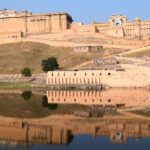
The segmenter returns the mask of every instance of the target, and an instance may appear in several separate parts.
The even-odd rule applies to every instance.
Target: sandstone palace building
[[[132,21],[127,21],[127,17],[123,15],[114,15],[110,16],[109,21],[105,23],[99,22],[93,22],[89,25],[86,25],[82,23],[78,23],[74,22],[73,21],[72,17],[67,13],[54,13],[34,14],[30,13],[27,11],[16,12],[16,11],[4,9],[5,10],[0,10],[0,37],[15,38],[21,37],[25,37],[36,34],[43,34],[47,33],[51,34],[60,33],[69,33],[73,34],[78,33],[91,33],[100,34],[112,37],[120,38],[145,40],[150,39],[150,21],[143,21],[139,18],[138,17],[136,18]]]
[[[54,33],[66,31],[68,28],[69,30],[72,22],[72,19],[70,15],[66,13],[57,13],[33,14],[26,11],[21,11],[20,13],[16,13],[18,12],[11,10],[7,10],[5,9],[0,11],[0,35],[13,36],[19,35],[22,37],[32,34],[49,33]]]

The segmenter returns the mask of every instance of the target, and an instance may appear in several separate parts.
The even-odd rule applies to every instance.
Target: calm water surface
[[[41,94],[36,94],[33,92],[28,91],[20,93],[12,92],[9,91],[0,93],[0,150],[21,150],[25,149],[34,150],[73,150],[97,150],[102,149],[113,150],[128,150],[132,149],[141,150],[150,150],[150,121],[148,120],[150,112],[149,108],[150,100],[150,92],[137,89],[138,90],[112,90],[100,92],[101,91],[46,91]],[[141,115],[146,115],[148,119],[126,118],[122,117],[118,110],[120,109],[131,108],[135,111],[134,107],[138,108],[142,108],[136,111]],[[106,116],[110,116],[111,114],[112,118]],[[72,117],[65,117],[70,116]]]
[[[136,141],[132,138],[129,138],[127,142],[124,144],[115,144],[111,143],[107,137],[98,137],[94,139],[91,136],[87,135],[78,135],[80,136],[76,136],[72,142],[68,145],[67,146],[61,145],[33,145],[29,148],[27,148],[28,149],[31,150],[66,150],[80,150],[84,149],[89,150],[97,150],[102,149],[113,150],[121,150],[119,149],[126,150],[132,149],[141,150],[149,150],[150,148],[150,139],[146,138],[141,139],[140,141]],[[13,149],[22,150],[27,149],[21,146],[16,147],[18,148],[14,148],[2,146],[0,148],[2,150],[11,150]]]

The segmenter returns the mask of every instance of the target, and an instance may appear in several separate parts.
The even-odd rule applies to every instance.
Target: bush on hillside
[[[41,63],[42,69],[44,72],[53,71],[59,68],[59,65],[57,59],[55,57],[51,57],[47,59],[43,59]]]
[[[31,74],[31,69],[27,67],[25,67],[21,72],[23,76],[28,77],[29,77],[33,74]]]

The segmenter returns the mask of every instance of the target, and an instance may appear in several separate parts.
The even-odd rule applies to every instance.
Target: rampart
[[[62,12],[54,13],[50,13],[34,14],[24,10],[20,12],[17,12],[13,10],[2,9],[4,10],[0,10],[0,38],[5,38],[18,40],[16,39],[21,38],[26,38],[31,36],[32,35],[38,36],[39,35],[45,34],[49,34],[51,35],[59,33],[63,33],[67,35],[69,34],[71,37],[77,34],[82,35],[87,35],[91,34],[98,35],[102,36],[106,38],[108,36],[114,38],[130,39],[145,40],[149,40],[150,38],[150,21],[143,21],[139,18],[138,17],[133,20],[134,21],[128,21],[126,16],[122,15],[114,15],[110,16],[108,22],[95,22],[95,21],[90,24],[86,24],[74,22],[73,21],[72,17],[67,13],[60,13]]]
[[[145,87],[150,84],[149,69],[149,68],[137,66],[135,65],[124,65],[124,69],[122,70],[89,70],[69,71],[51,71],[47,73],[47,85],[99,85],[113,87]]]

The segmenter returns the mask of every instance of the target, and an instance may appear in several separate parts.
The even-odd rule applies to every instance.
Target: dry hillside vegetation
[[[144,47],[137,50],[133,51],[131,51],[131,52],[124,55],[124,56],[129,57],[133,57],[140,58],[145,57],[150,58],[150,47]]]
[[[116,54],[121,52],[123,50],[119,49],[103,49],[98,53],[75,53],[72,48],[56,47],[52,47],[48,45],[40,43],[32,42],[18,42],[20,43],[6,44],[0,45],[0,73],[20,73],[23,67],[29,67],[32,69],[33,73],[38,73],[42,72],[41,69],[41,60],[52,56],[58,58],[59,63],[61,68],[67,70],[65,69],[71,68],[90,60],[101,57],[110,55],[115,53]]]

